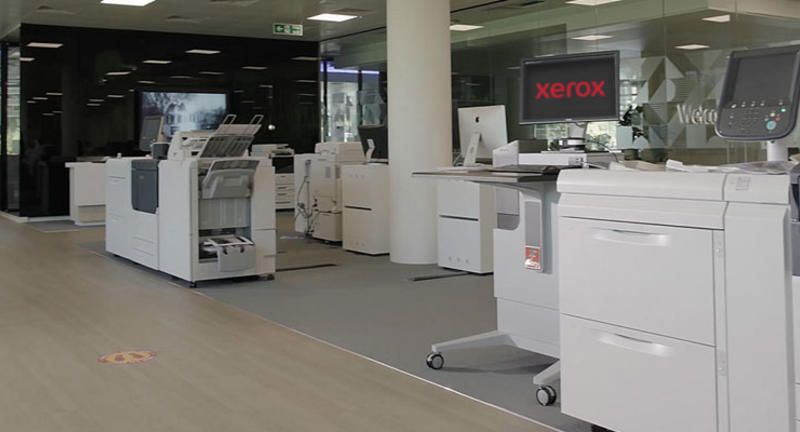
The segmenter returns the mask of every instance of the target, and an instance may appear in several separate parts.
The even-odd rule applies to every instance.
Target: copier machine
[[[235,116],[229,116],[215,132],[179,132],[170,142],[166,158],[121,158],[108,160],[106,248],[108,252],[189,282],[193,286],[202,281],[253,276],[272,276],[275,272],[276,246],[275,192],[274,170],[267,158],[247,157],[248,150],[260,128],[261,117],[257,117],[249,124],[235,124]]]
[[[439,171],[415,173],[415,177],[463,181],[496,187],[497,217],[498,227],[493,233],[494,267],[494,293],[497,300],[497,330],[460,339],[434,344],[425,361],[430,368],[438,370],[444,367],[444,353],[455,350],[512,346],[556,359],[560,358],[558,298],[559,294],[557,223],[560,196],[556,189],[556,182],[561,171],[605,164],[615,161],[619,156],[608,152],[591,152],[579,150],[549,151],[529,150],[540,146],[535,143],[514,142],[494,151],[493,158],[495,166],[478,170],[468,167],[461,170],[451,168]],[[560,363],[557,361],[534,377],[534,384],[538,386],[537,401],[544,406],[554,405],[558,399],[556,385],[560,377]]]
[[[346,165],[360,165],[366,162],[365,152],[360,142],[328,142],[316,144],[315,153],[310,155],[303,154],[295,156],[295,180],[297,197],[296,220],[296,231],[309,234],[316,239],[334,243],[343,242],[342,221],[344,207],[342,193],[342,167]]]
[[[797,259],[800,225],[798,169],[791,175],[769,175],[789,165],[786,138],[796,126],[800,93],[800,45],[732,53],[719,107],[718,135],[731,140],[766,141],[770,162],[742,167],[717,167],[705,173],[581,171],[563,172],[557,188],[562,195],[559,216],[561,307],[562,412],[597,425],[595,429],[622,432],[754,432],[793,432],[798,429],[797,400],[796,309],[792,283],[792,261]]]

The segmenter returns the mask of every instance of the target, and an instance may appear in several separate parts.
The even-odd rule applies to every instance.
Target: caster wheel
[[[549,386],[543,386],[538,389],[536,395],[537,401],[541,406],[546,407],[551,406],[555,404],[557,400],[557,392],[553,387]]]
[[[426,359],[427,366],[434,370],[441,370],[444,366],[444,360],[443,356],[439,353],[430,353]]]
[[[190,282],[189,284],[189,288],[192,289],[196,289],[197,287],[198,286],[196,282]]]

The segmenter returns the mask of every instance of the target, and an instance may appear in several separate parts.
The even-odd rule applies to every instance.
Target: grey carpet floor
[[[436,372],[426,367],[425,358],[433,343],[490,331],[496,329],[496,315],[491,276],[463,276],[412,283],[411,277],[446,275],[450,273],[435,266],[403,266],[390,263],[388,257],[369,257],[345,252],[339,248],[299,238],[289,231],[286,215],[280,219],[278,269],[332,264],[336,267],[280,272],[275,281],[201,284],[199,290],[210,297],[259,315],[267,319],[486,402],[498,406],[566,432],[586,432],[589,426],[562,414],[558,406],[545,408],[536,403],[532,377],[554,361],[550,358],[512,348],[466,351],[447,353],[445,369]]]

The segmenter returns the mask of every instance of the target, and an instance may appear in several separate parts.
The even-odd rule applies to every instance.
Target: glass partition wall
[[[452,31],[454,142],[459,142],[455,111],[462,107],[501,104],[507,107],[509,139],[542,138],[552,140],[565,136],[564,124],[525,126],[519,124],[520,60],[537,56],[613,51],[619,51],[621,59],[620,121],[590,123],[588,130],[589,137],[597,146],[625,150],[628,157],[658,162],[671,158],[693,163],[721,164],[763,159],[766,155],[761,143],[728,142],[715,135],[716,107],[729,54],[732,50],[800,44],[800,8],[791,0],[618,0],[595,6],[568,4],[561,0],[545,0],[518,5],[494,2],[452,14],[452,22],[472,26],[470,31]],[[366,69],[382,71],[382,81],[386,80],[386,30],[328,41],[321,45],[321,55],[332,68],[356,71]],[[353,97],[355,113],[360,109],[357,98]],[[323,136],[334,137],[329,126]],[[340,78],[329,76],[329,84]]]

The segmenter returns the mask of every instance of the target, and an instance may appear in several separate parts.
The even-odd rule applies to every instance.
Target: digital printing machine
[[[597,425],[595,430],[670,432],[795,432],[798,428],[797,332],[798,301],[793,294],[792,264],[798,260],[800,223],[799,168],[786,175],[790,166],[785,139],[796,126],[800,96],[800,46],[734,52],[731,56],[719,108],[718,135],[731,140],[767,141],[769,163],[709,169],[707,173],[572,171],[561,174],[557,188],[562,195],[559,217],[561,296],[562,412]]]
[[[494,268],[494,289],[497,300],[497,330],[448,342],[434,344],[426,360],[430,369],[444,368],[444,352],[453,350],[512,346],[556,359],[549,367],[534,376],[533,382],[538,387],[537,402],[544,406],[554,405],[558,399],[557,384],[560,378],[559,289],[559,274],[558,209],[560,198],[556,185],[560,171],[605,166],[621,157],[617,154],[605,151],[590,151],[586,149],[586,123],[569,124],[567,137],[560,143],[561,151],[540,151],[532,153],[514,143],[494,150],[495,167],[474,167],[454,168],[414,174],[418,177],[464,181],[498,188],[497,227],[493,234]],[[618,114],[619,73],[618,52],[544,57],[523,62],[522,73],[522,101],[533,100],[537,80],[561,79],[568,69],[573,77],[601,71],[608,88],[602,98],[574,101],[559,98],[524,107],[523,124],[587,120],[614,119]],[[553,118],[553,113],[563,113],[564,117],[559,120]]]
[[[274,170],[267,158],[247,157],[248,150],[260,126],[261,117],[257,117],[249,124],[234,124],[235,116],[228,116],[215,132],[182,132],[175,135],[165,152],[155,150],[167,148],[166,144],[153,144],[154,157],[112,159],[107,162],[107,209],[106,248],[108,252],[189,282],[193,287],[200,281],[256,276],[272,276],[275,272],[276,247],[275,192]]]
[[[334,243],[343,242],[342,223],[343,212],[342,181],[342,167],[346,165],[364,164],[366,160],[364,151],[360,142],[328,142],[316,144],[314,154],[295,155],[295,179],[297,199],[295,231],[310,235],[316,239]]]

